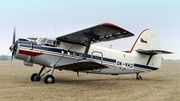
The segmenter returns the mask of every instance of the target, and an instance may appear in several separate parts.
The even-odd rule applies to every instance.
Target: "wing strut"
[[[83,59],[84,61],[86,59],[90,46],[92,39],[93,38],[88,38],[88,41],[84,52]]]
[[[146,65],[148,66],[150,61],[152,57],[153,56],[155,55],[150,55],[148,61]]]
[[[86,46],[83,57],[82,59],[85,60],[87,56],[90,46],[92,40],[96,40],[99,39],[99,36],[93,34],[93,31],[90,31],[90,33],[84,33],[84,35],[88,38]]]

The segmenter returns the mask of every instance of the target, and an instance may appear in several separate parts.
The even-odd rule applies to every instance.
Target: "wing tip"
[[[125,29],[122,28],[114,24],[110,23],[106,23],[108,22],[104,23],[100,24],[100,25],[114,29],[127,32],[133,34],[130,36],[134,36],[134,34]]]
[[[163,50],[161,51],[165,54],[174,54],[174,53],[169,51]]]
[[[110,23],[103,23],[100,25],[108,27],[119,30],[126,30],[114,24]]]

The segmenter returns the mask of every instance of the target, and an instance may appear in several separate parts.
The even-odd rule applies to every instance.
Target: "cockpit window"
[[[49,39],[45,37],[46,38],[38,38],[36,42],[41,45],[49,46],[56,47],[60,45],[60,42],[56,40],[50,39]]]
[[[42,44],[46,42],[47,39],[45,38],[44,37],[41,41]]]
[[[48,40],[47,43],[53,43],[53,41],[52,40]]]

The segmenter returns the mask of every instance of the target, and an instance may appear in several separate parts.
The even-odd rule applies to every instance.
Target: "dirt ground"
[[[31,82],[30,79],[31,74],[39,71],[41,66],[35,65],[32,67],[28,67],[23,65],[23,63],[18,61],[14,62],[4,62],[0,61],[0,101],[59,101],[116,101],[180,101],[180,62],[162,62],[162,65],[160,69],[156,71],[145,73],[140,74],[143,78],[143,80],[135,80],[135,74],[120,75],[116,76],[106,75],[92,74],[80,73],[80,76],[78,77],[75,72],[69,71],[59,71],[57,70],[53,73],[56,80],[54,84],[44,84],[43,77],[40,82]]]

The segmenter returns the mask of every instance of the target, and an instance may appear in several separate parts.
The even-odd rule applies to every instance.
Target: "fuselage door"
[[[103,56],[102,52],[97,51],[93,51],[91,54],[91,60],[95,61],[101,64],[103,63]]]
[[[98,51],[93,51],[91,54],[91,60],[92,60],[98,63],[102,64],[103,62],[103,53]],[[96,72],[100,72],[102,70],[100,69],[94,69],[91,71]]]

